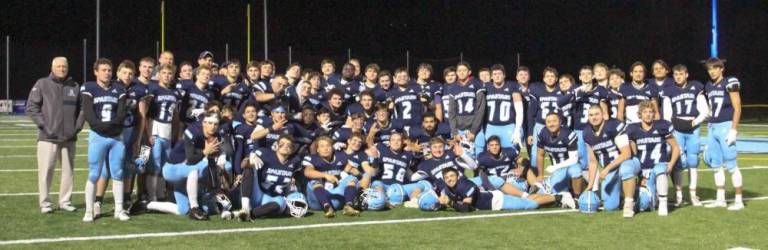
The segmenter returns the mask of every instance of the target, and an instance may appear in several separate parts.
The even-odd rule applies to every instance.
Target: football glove
[[[737,133],[738,133],[736,129],[730,129],[726,137],[726,144],[729,145],[733,145],[736,141]]]

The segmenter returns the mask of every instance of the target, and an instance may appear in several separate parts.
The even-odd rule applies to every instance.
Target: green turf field
[[[84,207],[82,193],[87,174],[85,133],[81,134],[77,150],[74,204],[80,209],[76,212],[56,211],[52,214],[40,214],[37,204],[37,181],[35,147],[36,130],[24,116],[0,116],[0,218],[0,247],[11,248],[81,249],[96,248],[156,248],[185,249],[243,247],[275,249],[280,248],[329,248],[344,249],[368,247],[406,249],[443,249],[522,248],[593,249],[642,248],[687,249],[768,248],[768,154],[742,154],[738,157],[745,184],[746,209],[738,212],[687,206],[672,210],[668,217],[659,217],[653,212],[638,213],[633,219],[622,219],[620,211],[585,214],[557,208],[547,208],[523,212],[478,212],[459,214],[451,211],[425,212],[400,207],[384,212],[366,212],[355,218],[343,217],[340,212],[337,218],[327,219],[316,213],[303,219],[287,218],[264,219],[249,223],[222,220],[215,216],[208,222],[192,221],[185,217],[160,214],[148,214],[133,216],[129,222],[119,222],[111,217],[111,195],[105,197],[104,215],[93,223],[81,223]],[[714,199],[712,171],[701,171],[699,175],[699,196],[704,200]],[[740,138],[759,136],[768,137],[768,126],[751,125],[740,127]],[[55,176],[52,192],[57,192],[59,176]],[[733,198],[730,187],[726,197]],[[58,196],[52,195],[52,201],[56,201]],[[100,236],[112,236],[108,240]]]

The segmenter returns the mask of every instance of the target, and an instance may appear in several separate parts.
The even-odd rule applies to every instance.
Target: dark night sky
[[[710,1],[399,1],[315,1],[281,0],[269,2],[269,54],[281,72],[288,62],[288,45],[293,46],[293,60],[318,70],[321,57],[332,57],[339,63],[346,58],[347,48],[364,63],[376,62],[388,69],[405,65],[406,49],[411,51],[411,71],[420,62],[431,62],[440,71],[445,65],[457,63],[460,51],[475,68],[503,62],[510,69],[515,67],[515,53],[521,53],[522,63],[534,69],[533,79],[538,81],[541,68],[550,64],[567,73],[576,73],[581,65],[600,61],[626,70],[631,63],[638,60],[649,64],[659,57],[671,64],[683,63],[691,67],[692,79],[705,79],[706,75],[698,63],[709,56]],[[88,68],[95,58],[95,0],[29,1],[11,0],[1,10],[0,36],[11,35],[11,98],[25,98],[35,79],[49,74],[51,57],[62,55],[70,58],[70,75],[81,81],[83,69],[82,48],[83,38],[88,39]],[[166,48],[176,52],[176,62],[194,60],[199,52],[206,49],[215,52],[217,63],[224,60],[225,43],[229,43],[231,56],[244,61],[246,52],[245,31],[245,0],[198,1],[182,0],[166,0]],[[768,62],[768,1],[749,0],[737,1],[720,1],[720,56],[728,60],[727,72],[742,79],[745,103],[766,103],[768,88],[764,83]],[[102,0],[101,39],[101,56],[117,61],[155,55],[155,41],[160,39],[160,0],[115,1]],[[261,0],[253,2],[253,59],[263,59],[263,10]],[[5,76],[5,52],[3,48],[1,67]]]

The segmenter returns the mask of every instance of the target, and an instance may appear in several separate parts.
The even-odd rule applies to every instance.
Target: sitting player
[[[639,161],[641,168],[643,180],[641,182],[641,186],[646,186],[650,191],[654,201],[658,196],[658,216],[664,216],[668,215],[667,204],[668,180],[668,173],[673,169],[680,154],[680,150],[674,137],[672,137],[672,125],[669,121],[663,120],[654,120],[656,110],[652,107],[653,103],[649,101],[644,101],[639,104],[639,111],[640,123],[631,124],[627,126],[627,134],[634,153],[639,156]]]
[[[310,180],[307,186],[308,201],[310,208],[316,210],[323,209],[325,217],[330,218],[335,217],[335,210],[343,207],[343,214],[350,216],[358,216],[361,212],[355,209],[352,204],[357,194],[358,184],[358,179],[354,176],[362,174],[349,163],[346,155],[342,152],[334,151],[332,147],[333,143],[332,139],[326,136],[321,136],[316,139],[314,143],[316,147],[316,153],[304,157],[302,164],[306,178]]]
[[[403,144],[403,134],[399,132],[393,132],[389,138],[389,147],[383,144],[379,144],[367,151],[372,163],[376,169],[376,173],[372,187],[373,189],[397,194],[390,196],[389,205],[399,205],[405,200],[410,198],[411,204],[415,204],[416,199],[422,191],[432,189],[431,185],[426,181],[411,182],[412,177],[408,173],[413,165],[417,157],[420,157],[420,153],[414,154],[414,151],[419,152],[422,150],[415,143],[407,147]]]
[[[283,215],[287,207],[286,198],[290,192],[294,174],[301,170],[300,159],[293,156],[295,148],[293,138],[289,135],[281,135],[277,142],[277,148],[273,150],[269,148],[260,148],[251,152],[246,164],[243,165],[243,170],[241,190],[241,199],[242,209],[234,214],[242,221],[249,221],[256,218],[269,215]]]

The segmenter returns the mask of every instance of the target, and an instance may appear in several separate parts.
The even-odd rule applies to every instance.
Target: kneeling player
[[[579,159],[577,142],[578,136],[566,127],[561,127],[561,117],[556,113],[548,113],[545,118],[546,130],[542,130],[538,135],[537,146],[536,174],[538,183],[544,182],[544,154],[548,154],[553,164],[546,169],[551,175],[549,178],[549,184],[555,193],[559,192],[568,191],[568,178],[570,178],[574,193],[577,195],[581,193],[582,189],[581,168],[579,164]]]
[[[180,215],[189,214],[190,219],[199,220],[208,220],[208,213],[215,213],[216,207],[211,200],[207,200],[202,207],[198,200],[201,195],[213,190],[214,183],[208,183],[208,179],[215,180],[215,175],[207,179],[201,176],[217,172],[209,168],[223,167],[224,162],[215,160],[233,150],[223,143],[218,133],[219,117],[218,113],[208,111],[204,115],[202,124],[187,128],[184,133],[183,142],[176,145],[172,150],[168,161],[162,169],[163,177],[174,185],[174,195],[176,203],[151,201],[147,205],[146,209]],[[202,186],[209,190],[198,190]]]
[[[294,173],[301,169],[299,158],[292,157],[294,150],[293,138],[289,135],[282,135],[277,141],[277,149],[275,150],[264,148],[257,149],[252,152],[247,164],[244,165],[242,178],[241,193],[241,200],[242,208],[240,212],[236,214],[241,221],[246,221],[263,216],[272,215],[279,215],[284,213],[286,209],[286,197],[290,191]]]
[[[304,157],[302,164],[304,168],[304,175],[310,180],[307,186],[308,201],[310,208],[316,210],[323,209],[325,217],[330,218],[335,217],[335,209],[340,209],[343,203],[343,215],[355,216],[359,215],[361,211],[355,209],[352,204],[357,194],[358,184],[358,179],[354,176],[362,174],[349,163],[345,153],[333,150],[333,140],[326,136],[316,138],[315,142],[317,149],[317,153]]]
[[[639,157],[643,179],[640,186],[645,186],[650,190],[652,199],[658,198],[658,214],[665,217],[668,213],[667,206],[668,178],[668,173],[673,169],[680,155],[680,150],[674,137],[672,137],[673,128],[671,123],[665,120],[654,120],[656,113],[652,102],[644,101],[639,104],[639,108],[641,123],[631,124],[627,126],[627,134],[633,150]]]
[[[619,209],[622,188],[624,195],[624,217],[634,217],[634,196],[636,184],[636,177],[639,172],[639,166],[630,160],[631,152],[627,136],[625,132],[625,125],[620,121],[613,119],[605,120],[603,111],[598,105],[594,105],[589,108],[588,113],[590,127],[584,131],[584,139],[587,146],[589,161],[589,182],[586,189],[591,191],[596,184],[599,164],[604,168],[599,173],[599,179],[603,182],[600,187],[604,208],[609,211]]]

